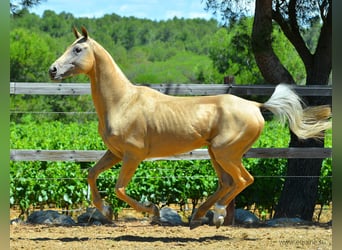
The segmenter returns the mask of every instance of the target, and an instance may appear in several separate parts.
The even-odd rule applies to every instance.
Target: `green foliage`
[[[207,197],[207,196],[215,191],[217,183],[214,171],[209,161],[205,160],[203,161],[166,161],[146,162],[142,163],[128,188],[128,193],[142,202],[149,201],[162,205],[177,204],[184,205],[190,198],[195,206],[198,202],[198,201]]]
[[[10,148],[15,149],[68,149],[91,150],[100,150],[105,148],[104,144],[97,132],[97,122],[93,121],[85,124],[81,124],[77,122],[72,122],[68,124],[57,121],[42,122],[34,121],[27,115],[27,122],[22,124],[16,124],[12,122],[10,124]]]
[[[222,28],[217,31],[211,40],[211,47],[210,45],[209,55],[212,60],[215,67],[221,74],[235,76],[235,81],[240,84],[263,83],[263,79],[255,61],[251,46],[251,34],[253,18],[243,18],[235,25],[229,28]]]
[[[54,204],[58,207],[67,208],[72,207],[86,203],[87,187],[83,171],[79,166],[79,164],[73,163],[49,162],[12,162],[10,170],[10,205],[19,205],[22,214],[26,213],[31,206],[42,206],[48,204]]]
[[[26,81],[30,82],[39,81],[43,82],[48,80],[48,76],[47,71],[51,62],[50,60],[56,56],[53,49],[50,49],[57,45],[55,45],[55,41],[45,34],[41,33],[40,34],[23,29],[19,28],[11,31],[10,36],[10,77],[16,81]]]
[[[80,163],[50,162],[11,162],[10,171],[10,203],[18,205],[24,214],[31,206],[35,206],[53,203],[60,207],[70,207],[86,202],[87,189],[86,170],[90,164]],[[51,122],[38,122],[28,115],[22,124],[16,124],[11,121],[11,139],[10,148],[17,149],[25,149],[29,148],[40,149],[67,149],[74,148],[87,150],[98,149],[96,150],[104,149],[104,145],[97,132],[97,122],[90,122],[81,126],[77,122],[66,124],[59,121]]]
[[[254,84],[265,83],[259,70],[255,60],[251,45],[251,35],[253,22],[253,18],[242,18],[232,26],[219,29],[212,38],[209,51],[209,55],[213,62],[215,68],[223,75],[234,75],[236,83],[241,84]],[[279,26],[274,25],[273,34],[273,48],[280,60],[293,76],[296,82],[302,82],[305,78],[305,69],[303,63],[292,44],[288,40],[280,30]]]
[[[281,31],[279,26],[274,25],[273,32],[272,37],[273,35],[273,43],[272,45],[275,52],[286,69],[290,72],[294,79],[298,84],[304,84],[306,76],[304,64],[300,58],[295,48],[294,47],[285,36],[283,32]],[[312,39],[319,37],[317,35],[311,38]]]
[[[73,40],[72,27],[84,25],[89,30],[90,34],[106,48],[131,81],[137,83],[159,83],[163,82],[188,83],[222,83],[225,75],[234,75],[237,84],[255,84],[264,82],[257,66],[252,52],[250,40],[253,18],[242,18],[226,28],[220,28],[216,20],[190,19],[183,19],[175,18],[171,20],[157,22],[145,19],[121,17],[115,14],[106,15],[101,18],[75,18],[72,14],[63,12],[59,14],[47,9],[41,17],[26,11],[20,18],[11,18],[11,81],[48,81],[47,69],[54,59],[58,57]],[[281,60],[298,82],[305,78],[305,69],[298,55],[276,25],[273,34],[275,52],[279,55]],[[67,79],[64,82],[85,82],[89,81],[84,75]],[[313,44],[314,38],[306,32],[307,43]],[[315,38],[319,35],[315,33]]]
[[[322,205],[330,205],[330,202],[332,202],[332,158],[328,158],[323,160],[321,171],[320,180],[319,179],[318,194],[317,203]],[[325,143],[324,147],[331,148],[332,146],[332,131],[331,129],[325,132],[325,139],[324,143]]]
[[[106,48],[127,75],[132,82],[172,82],[191,83],[195,82],[206,83],[222,83],[224,75],[234,75],[237,84],[255,84],[264,82],[255,61],[251,47],[251,34],[253,18],[245,17],[235,21],[225,28],[220,28],[218,22],[214,20],[194,19],[182,19],[176,18],[165,21],[155,21],[130,17],[121,17],[115,14],[106,15],[100,18],[75,18],[72,14],[64,12],[57,14],[49,9],[40,17],[25,10],[20,18],[10,18],[11,32],[11,81],[48,81],[47,69],[54,59],[58,57],[74,39],[71,30],[73,26],[86,26],[90,34]],[[297,82],[301,83],[305,76],[305,70],[303,64],[295,50],[280,30],[279,26],[275,25],[273,32],[273,47],[275,52]],[[313,28],[302,30],[303,36],[310,49],[314,50],[319,34],[319,22],[312,20]],[[80,76],[64,80],[68,82],[85,82],[89,80],[84,76]],[[184,64],[187,64],[186,75],[181,69]],[[165,72],[166,67],[169,71]]]
[[[23,95],[12,95],[10,98],[10,108],[11,112],[10,121],[17,123],[24,123],[28,120],[26,119],[35,120],[39,119],[40,122],[47,121],[53,121],[58,120],[64,123],[74,122],[76,121],[79,123],[98,120],[95,113],[95,109],[90,96],[86,95],[76,96],[65,96],[61,95],[57,96],[45,96]]]
[[[332,160],[333,159],[329,158],[324,160],[322,164],[321,175],[319,182],[317,203],[322,205],[329,205],[332,200]]]
[[[208,41],[217,28],[218,23],[214,20],[194,19],[181,19],[175,18],[171,20],[158,22],[145,19],[139,19],[132,17],[120,17],[115,14],[107,15],[101,18],[76,18],[65,12],[58,14],[50,10],[46,10],[41,18],[36,15],[26,12],[19,18],[11,18],[11,35],[17,29],[25,30],[28,34],[33,33],[40,37],[40,41],[28,43],[24,38],[17,37],[18,46],[10,48],[17,53],[19,57],[21,52],[18,48],[21,42],[26,45],[26,50],[36,52],[34,61],[41,64],[35,69],[28,69],[36,78],[32,79],[14,70],[11,75],[11,81],[47,81],[47,70],[49,66],[64,50],[74,39],[71,30],[73,26],[85,26],[91,35],[106,48],[127,75],[131,81],[136,82],[164,82],[161,76],[166,75],[166,82],[191,82],[198,81],[195,70],[198,65],[205,65],[213,70],[207,54],[209,49]],[[11,52],[11,60],[21,69],[22,63],[27,59],[13,57]],[[72,78],[73,82],[81,82],[88,81],[85,77]],[[186,74],[180,69],[184,64],[189,65],[194,62],[191,68],[187,67]],[[38,72],[46,78],[38,78],[34,72]],[[50,56],[45,49],[44,43],[48,44]],[[34,48],[40,44],[44,45],[39,51]],[[165,72],[167,67],[171,72]],[[222,83],[222,76],[218,81]],[[65,79],[66,83],[72,79]],[[33,25],[29,22],[34,20]]]
[[[206,68],[210,67],[211,63],[209,59],[205,56],[201,55],[196,55],[191,52],[183,52],[179,52],[170,58],[166,61],[160,61],[152,63],[141,62],[137,62],[132,68],[128,68],[128,77],[132,79],[137,83],[186,83],[190,82],[195,83],[200,81],[198,79],[199,75],[198,68]]]

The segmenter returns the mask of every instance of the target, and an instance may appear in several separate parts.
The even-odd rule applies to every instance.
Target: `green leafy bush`
[[[86,204],[87,200],[87,183],[84,171],[75,163],[49,162],[12,162],[10,170],[10,205],[18,205],[21,211],[21,214],[28,213],[29,208],[32,206],[41,206],[53,204],[58,207],[65,208],[72,208],[78,205]]]

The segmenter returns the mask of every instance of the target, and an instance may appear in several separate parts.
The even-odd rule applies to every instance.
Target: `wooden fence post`
[[[230,75],[231,76],[225,76],[224,79],[224,84],[234,84],[235,83],[235,79],[234,76]]]

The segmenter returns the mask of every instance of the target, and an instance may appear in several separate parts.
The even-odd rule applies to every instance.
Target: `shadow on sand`
[[[231,240],[231,238],[224,236],[215,236],[195,238],[187,237],[157,237],[145,236],[126,235],[122,235],[124,236],[112,237],[94,237],[96,238],[90,237],[72,237],[50,238],[46,237],[30,238],[31,239],[26,238],[26,240],[41,241],[52,241],[71,242],[75,242],[93,240],[107,240],[117,241],[140,242],[160,242],[169,243],[176,242],[180,243],[195,242],[218,241],[227,240]],[[25,238],[18,238],[19,240]]]

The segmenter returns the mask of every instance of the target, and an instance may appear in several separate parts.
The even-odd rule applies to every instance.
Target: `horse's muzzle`
[[[56,80],[57,71],[57,67],[53,65],[49,68],[49,75],[51,80]]]
[[[75,66],[72,64],[68,64],[62,65],[62,66],[56,63],[53,63],[49,69],[49,75],[51,80],[53,80],[58,81],[73,75],[74,73]]]

